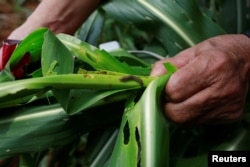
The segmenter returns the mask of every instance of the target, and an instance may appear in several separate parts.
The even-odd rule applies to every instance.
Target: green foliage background
[[[4,165],[15,162],[15,157],[20,155],[19,166],[44,166],[49,162],[50,167],[56,164],[63,166],[75,166],[79,165],[86,166],[117,166],[116,162],[127,167],[130,162],[134,166],[150,166],[158,163],[162,166],[178,167],[187,166],[196,167],[207,166],[207,151],[212,150],[249,150],[249,126],[250,120],[248,103],[247,102],[244,120],[231,125],[213,126],[203,126],[192,129],[184,129],[164,120],[162,124],[154,123],[161,118],[154,112],[156,119],[146,119],[143,112],[148,108],[152,110],[161,111],[160,104],[153,104],[160,96],[161,88],[165,81],[160,82],[147,90],[142,99],[150,98],[151,103],[143,104],[142,100],[136,100],[141,93],[124,94],[119,91],[104,92],[94,91],[72,91],[73,97],[82,97],[80,102],[73,101],[81,109],[76,112],[64,113],[71,107],[62,102],[69,100],[61,97],[69,96],[69,87],[65,86],[64,91],[56,89],[45,96],[40,96],[24,107],[14,106],[8,108],[10,104],[24,102],[31,97],[28,90],[20,91],[17,100],[13,99],[8,91],[13,89],[3,89],[1,95],[6,98],[1,108],[0,127],[1,131],[0,140],[0,155],[9,157],[0,163]],[[180,51],[212,36],[227,33],[241,33],[249,28],[249,19],[246,14],[249,10],[244,2],[229,0],[225,1],[219,0],[199,0],[201,10],[207,14],[201,13],[195,1],[178,0],[174,1],[142,0],[114,0],[108,2],[95,12],[79,30],[75,36],[88,43],[84,43],[70,36],[58,35],[56,39],[53,35],[46,35],[45,41],[60,45],[68,51],[57,50],[50,44],[46,42],[43,49],[48,51],[43,57],[43,77],[41,81],[55,77],[62,77],[56,73],[68,74],[73,70],[69,57],[73,54],[85,62],[90,62],[95,59],[95,55],[113,55],[121,62],[131,63],[131,56],[124,56],[124,52],[129,55],[127,51],[134,50],[150,51],[164,57],[173,56]],[[117,52],[103,53],[94,47],[103,42],[111,41],[116,39],[124,50]],[[153,142],[155,147],[153,151],[149,149],[144,155],[144,149],[148,149],[149,145],[143,145],[150,137],[143,123],[152,123],[152,127],[161,128],[153,138],[159,139]],[[149,72],[150,66],[157,59],[150,57],[144,58],[145,54],[137,56],[145,62],[143,70]],[[65,64],[58,68],[54,68],[53,63],[62,62],[57,56],[52,56],[55,51],[69,58]],[[13,55],[11,62],[17,61],[23,47]],[[81,102],[89,100],[82,95],[87,95],[91,100],[88,104],[79,106]],[[132,144],[124,144],[123,140],[131,137]],[[120,74],[114,74],[118,75],[113,83],[119,81]],[[14,83],[2,85],[8,87],[16,84]],[[142,65],[140,61],[133,58],[136,63]],[[111,66],[106,66],[101,70],[106,70]],[[137,68],[132,68],[137,72],[142,72]],[[124,99],[133,99],[127,101],[124,105]],[[45,55],[52,55],[48,60]],[[39,93],[43,94],[47,90],[43,90]],[[140,111],[134,113],[134,108]],[[162,144],[167,147],[159,148]],[[77,61],[81,66],[83,62]],[[98,77],[95,82],[100,82]],[[85,61],[85,57],[91,59]],[[3,95],[6,90],[7,96]],[[101,68],[99,63],[97,69]],[[26,40],[28,45],[30,40]],[[115,78],[113,72],[111,76]],[[152,157],[148,159],[144,157]]]

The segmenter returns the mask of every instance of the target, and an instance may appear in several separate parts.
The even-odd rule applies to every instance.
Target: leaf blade
[[[138,103],[133,107],[133,104],[130,104],[129,110],[124,114],[117,141],[110,161],[109,166],[112,167],[119,165],[125,166],[136,166],[139,164],[146,167],[157,166],[168,166],[168,161],[165,157],[169,157],[169,150],[168,143],[169,139],[168,130],[168,126],[160,106],[161,106],[160,101],[162,90],[165,85],[171,74],[169,74],[156,79],[150,83],[144,92]],[[126,137],[124,130],[129,127],[129,135]]]

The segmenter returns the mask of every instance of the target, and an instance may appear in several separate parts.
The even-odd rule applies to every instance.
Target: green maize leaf
[[[104,91],[86,90],[72,90],[71,92],[70,99],[68,103],[68,107],[66,111],[69,114],[75,114],[88,108],[106,104],[113,103],[119,101],[126,100],[130,95],[130,94],[134,93],[133,89],[120,89],[118,90],[108,90]]]
[[[32,78],[14,81],[1,83],[0,86],[0,105],[9,101],[9,100],[13,100],[21,98],[25,96],[32,95],[41,94],[41,92],[45,92],[49,90],[56,89],[87,89],[104,90],[127,89],[141,89],[146,87],[155,77],[145,76],[135,76],[124,74],[117,75],[105,74],[97,74],[91,73],[93,74],[69,74],[53,75],[45,77]]]
[[[49,90],[43,89],[45,90],[41,89],[43,90],[37,91],[39,92],[34,94],[30,93],[31,94],[27,93],[29,95],[25,95],[18,97],[16,97],[7,101],[3,102],[0,103],[0,109],[15,107],[18,107],[23,106],[21,107],[28,106],[30,103],[37,102],[37,104],[43,104],[45,102],[47,105],[47,102],[51,102],[51,104],[58,100],[56,100],[53,92]]]
[[[132,67],[134,71],[137,71],[135,72],[143,76],[147,76],[150,75],[152,68],[150,67],[146,68],[142,67],[137,66],[139,67]]]
[[[35,166],[35,164],[34,160],[30,154],[24,154],[20,156],[19,167],[30,167]]]
[[[164,46],[158,39],[154,38],[150,41],[150,43],[145,45],[144,48],[144,50],[149,51],[162,56],[163,58],[168,56],[168,52],[166,48]],[[160,57],[156,59],[156,57],[148,56],[147,58],[145,55],[145,58],[143,57],[144,60],[151,63],[153,62],[154,64],[155,60],[157,60],[161,59]]]
[[[113,71],[130,74],[137,75],[138,75],[130,66],[125,63],[122,63],[119,61],[114,57],[104,50],[99,50],[99,49],[84,42],[76,38],[69,35],[63,34],[58,34],[57,36],[66,47],[70,50],[81,60],[87,63],[97,70],[106,70]]]
[[[91,15],[84,23],[81,28],[77,31],[76,36],[78,38],[82,40],[82,41],[86,41],[88,43],[92,45],[97,46],[99,38],[101,34],[101,33],[105,18],[104,16],[104,12],[100,9],[99,9],[95,11],[94,11]]]
[[[169,166],[169,160],[165,160],[167,158],[169,159],[169,148],[168,143],[170,136],[167,122],[162,111],[161,105],[162,91],[165,86],[167,81],[175,70],[170,70],[168,74],[162,76],[152,81],[143,93],[138,102],[135,105],[134,98],[130,98],[126,107],[126,110],[123,117],[119,132],[118,137],[114,150],[110,159],[107,166],[114,167],[118,166],[131,167],[142,166],[146,167],[157,166]],[[172,64],[168,63],[163,65],[168,69],[175,69]]]
[[[23,153],[43,151],[52,147],[62,146],[71,142],[79,138],[83,133],[97,129],[112,126],[120,120],[122,112],[122,104],[118,103],[111,106],[106,105],[104,108],[94,108],[90,110],[86,110],[79,114],[73,116],[69,116],[58,104],[48,105],[32,106],[21,109],[13,109],[1,115],[0,120],[0,158],[8,156],[12,156]],[[117,110],[110,110],[110,107],[114,107],[115,106]]]
[[[143,59],[140,59],[133,55],[127,51],[121,48],[108,52],[122,62],[126,62],[131,66],[149,67],[150,67],[150,65],[142,60]]]
[[[4,70],[0,71],[0,84],[2,82],[11,81],[15,80],[14,76],[12,74],[9,70],[10,69],[2,69]]]
[[[51,105],[47,106],[38,106],[30,108],[26,108],[12,113],[4,117],[2,115],[0,121],[1,126],[0,143],[0,157],[14,155],[25,152],[34,151],[40,151],[48,148],[56,143],[59,145],[64,144],[71,141],[77,137],[75,133],[80,133],[75,130],[70,129],[70,125],[67,129],[68,118],[64,111],[57,105]],[[62,125],[66,126],[64,130],[60,129],[63,127]]]
[[[159,78],[158,78],[151,82],[144,92],[138,103],[134,106],[133,101],[129,103],[127,110],[123,117],[121,127],[118,135],[118,139],[113,152],[109,165],[110,167],[121,166],[128,167],[126,166],[135,167],[139,164],[144,167],[161,166],[168,166],[168,159],[167,161],[169,145],[168,144],[169,139],[167,122],[166,121],[161,108],[161,94],[164,87],[171,74],[168,74]]]
[[[164,0],[166,1],[158,0],[130,0],[126,1],[120,0],[114,0],[110,3],[108,3],[103,7],[106,12],[119,20],[127,22],[131,22],[140,27],[148,30],[154,33],[159,40],[162,41],[163,45],[168,49],[170,55],[173,55],[184,49],[194,45],[203,40],[213,36],[226,33],[217,25],[213,22],[206,16],[200,11],[196,1],[178,0]]]
[[[29,95],[27,96],[23,96],[19,98],[13,99],[3,102],[0,103],[0,109],[12,107],[24,105],[29,103],[33,101],[38,98],[39,98],[39,95],[35,96],[33,95]],[[45,93],[44,91],[43,93]]]
[[[170,64],[172,63],[169,62],[167,62],[163,64],[168,73],[175,73],[173,72],[177,71],[177,67],[176,67]]]
[[[39,28],[28,35],[18,46],[14,51],[11,56],[8,62],[8,65],[11,67],[15,66],[25,54],[25,53],[29,52],[31,57],[31,61],[36,61],[40,60],[41,54],[41,50],[43,42],[44,37],[44,33],[48,31],[48,29],[46,28]]]
[[[56,37],[52,32],[48,31],[44,34],[44,42],[42,47],[42,51],[41,62],[43,76],[57,75],[64,74],[68,74],[73,73],[74,67],[74,61],[73,57],[71,53]],[[71,89],[67,89],[59,90],[55,88],[54,90],[53,88],[53,92],[58,101],[62,106],[66,111],[69,98],[70,90]]]
[[[72,56],[70,51],[58,40],[52,32],[48,31],[44,34],[44,42],[42,46],[42,55],[41,60],[43,76],[55,75],[64,74],[68,74],[73,73],[74,65],[73,56]]]
[[[29,76],[33,78],[37,77],[41,77],[42,75],[42,69],[40,68],[36,70],[29,74]]]
[[[114,144],[116,141],[118,130],[115,128],[110,128],[106,130],[97,131],[99,130],[90,133],[88,139],[88,143],[86,147],[85,153],[83,166],[91,166],[95,167],[100,166],[104,167],[106,163],[107,159],[109,159],[110,154],[112,153]]]

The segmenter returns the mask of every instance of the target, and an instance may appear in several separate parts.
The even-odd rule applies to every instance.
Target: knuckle
[[[156,75],[157,76],[162,75],[166,73],[166,71],[163,65],[163,62],[161,61],[157,61],[159,62],[155,62],[152,69],[151,74],[152,75]]]
[[[169,61],[169,60],[170,59],[166,58],[162,60],[160,60],[158,61],[153,64],[153,68],[158,69],[165,69],[163,65],[165,63]]]
[[[173,107],[172,105],[166,104],[165,110],[165,114],[168,119],[173,122],[177,124],[185,124],[191,121],[192,120],[192,116],[191,116],[188,111],[187,113],[185,110],[179,110]]]
[[[180,82],[178,78],[174,77],[174,73],[173,75],[168,82],[165,88],[165,90],[166,96],[168,101],[174,102],[178,102],[182,100],[182,91],[184,90],[180,89],[179,88]]]
[[[218,71],[223,71],[223,69],[228,67],[229,59],[225,54],[226,53],[220,52],[222,51],[214,50],[216,51],[211,51],[210,53],[210,57],[209,61],[210,60],[208,64],[211,71],[220,72]]]

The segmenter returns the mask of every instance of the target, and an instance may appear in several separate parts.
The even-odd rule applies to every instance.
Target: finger
[[[231,72],[231,68],[235,68],[234,62],[234,59],[230,58],[228,55],[221,51],[216,49],[209,49],[209,53],[205,52],[201,52],[198,56],[194,58],[186,65],[175,72],[170,78],[166,86],[165,90],[169,101],[174,102],[179,102],[184,100],[196,93],[216,83],[225,84],[220,86],[223,90],[226,83],[234,78],[236,74]],[[219,89],[215,91],[220,91]]]
[[[153,67],[151,73],[152,76],[159,76],[165,74],[167,72],[163,64],[167,62],[169,62],[176,66],[178,68],[180,68],[184,66],[190,62],[193,58],[194,55],[190,53],[194,52],[193,51],[193,48],[190,48],[186,50],[181,52],[177,55],[173,57],[167,58],[164,59],[156,62]]]
[[[221,124],[232,123],[241,120],[243,117],[243,107],[240,107],[239,104],[233,103],[235,104],[228,105],[228,104],[223,105],[219,105],[218,108],[216,108],[205,114],[202,114],[194,119],[192,122],[193,122],[197,125],[204,124],[212,125],[217,124]],[[226,105],[226,107],[224,106]]]
[[[232,122],[238,120],[242,117],[243,112],[243,108],[245,100],[244,101],[244,96],[238,96],[234,94],[224,94],[220,92],[215,92],[215,88],[211,87],[210,88],[204,89],[191,97],[181,102],[176,103],[170,102],[165,103],[165,113],[167,117],[174,122],[180,124],[192,124],[215,123],[219,123],[217,122],[223,123]]]
[[[214,80],[216,74],[213,73],[213,69],[211,69],[211,63],[212,63],[209,57],[208,56],[201,58],[200,56],[195,58],[192,62],[176,71],[170,78],[166,86],[165,91],[169,101],[174,102],[180,102],[205,88],[211,86],[209,85],[213,84]]]
[[[166,73],[167,72],[164,66],[162,65],[166,62],[171,62],[171,58],[165,58],[165,59],[158,61],[154,64],[150,74],[152,76],[160,76]]]
[[[165,105],[165,113],[167,117],[168,118],[174,122],[179,124],[183,124],[192,122],[194,120],[199,117],[206,112],[213,109],[213,107],[218,107],[213,105],[212,106],[208,104],[216,103],[215,102],[216,98],[210,97],[209,99],[209,94],[211,94],[210,90],[208,89],[204,89],[204,90],[181,102],[176,103],[172,102],[167,102]]]

